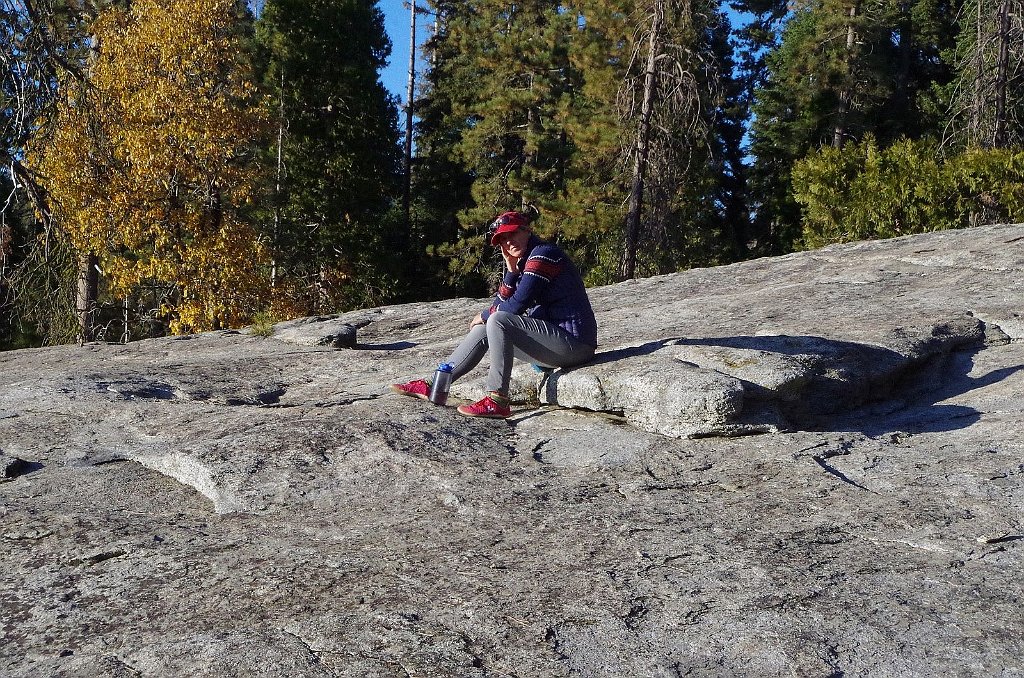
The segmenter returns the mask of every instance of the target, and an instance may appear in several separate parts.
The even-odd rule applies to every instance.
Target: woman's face
[[[509,234],[500,241],[500,246],[504,252],[514,257],[518,258],[525,254],[525,248],[530,236],[530,231],[521,227],[516,231]]]

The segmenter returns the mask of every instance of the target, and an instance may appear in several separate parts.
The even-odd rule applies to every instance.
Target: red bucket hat
[[[521,228],[529,227],[529,220],[525,215],[519,212],[514,211],[510,211],[502,214],[497,217],[490,227],[491,232],[490,243],[493,246],[497,246],[500,235],[513,232]]]

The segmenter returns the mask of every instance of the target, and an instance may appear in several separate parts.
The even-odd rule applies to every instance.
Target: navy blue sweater
[[[526,245],[526,253],[519,260],[517,270],[507,272],[491,307],[482,313],[484,321],[494,311],[504,311],[550,322],[561,327],[583,342],[591,346],[597,347],[597,326],[595,317],[580,274],[566,254],[556,245],[544,241],[532,234]]]

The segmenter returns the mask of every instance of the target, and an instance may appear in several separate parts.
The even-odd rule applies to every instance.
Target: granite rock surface
[[[515,372],[516,414],[508,421],[477,420],[387,391],[388,383],[424,376],[451,351],[485,300],[460,299],[371,309],[280,324],[270,338],[232,331],[114,345],[55,347],[0,355],[0,676],[1012,676],[1024,674],[1024,310],[1024,225],[988,227],[845,245],[592,289],[602,343],[593,363],[543,375],[522,364]],[[479,397],[484,364],[453,390],[455,398]]]

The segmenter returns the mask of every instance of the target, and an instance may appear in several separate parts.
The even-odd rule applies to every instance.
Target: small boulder
[[[9,481],[35,470],[36,466],[17,457],[7,455],[0,451],[0,482],[4,482]]]
[[[352,323],[344,320],[339,315],[310,317],[279,323],[274,327],[272,338],[291,343],[307,346],[320,346],[336,348],[355,348],[357,344],[357,331],[360,327],[364,327],[369,321]]]

